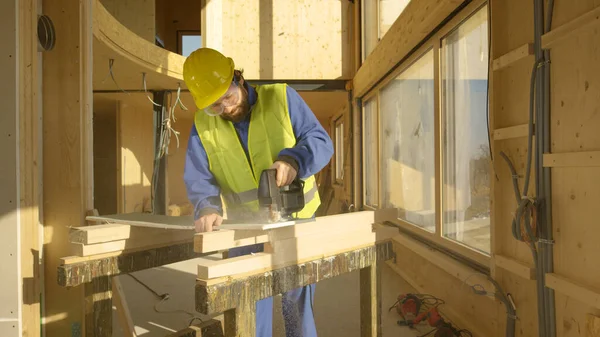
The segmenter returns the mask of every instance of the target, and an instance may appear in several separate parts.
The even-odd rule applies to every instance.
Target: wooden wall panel
[[[119,123],[118,140],[120,151],[120,166],[121,170],[120,181],[120,198],[119,212],[124,213],[144,211],[146,205],[150,205],[151,195],[150,182],[152,178],[154,145],[153,141],[153,122],[152,105],[149,101],[147,105],[130,104],[126,101],[119,101],[118,119]]]
[[[353,72],[351,39],[353,35],[350,22],[353,17],[352,7],[349,1],[326,0],[294,1],[266,0],[241,1],[237,0],[205,0],[203,4],[203,17],[206,21],[203,27],[204,42],[205,46],[217,49],[234,59],[237,67],[244,69],[246,78],[261,79],[350,79]],[[247,21],[254,23],[248,26]]]
[[[156,26],[157,34],[163,41],[167,50],[178,53],[178,31],[196,31],[200,32],[201,28],[201,1],[197,0],[179,0],[175,2],[164,0],[156,0]]]
[[[3,75],[0,81],[0,90],[3,103],[0,121],[1,152],[4,158],[0,166],[0,184],[2,191],[0,195],[0,234],[2,241],[0,248],[0,304],[0,334],[9,337],[16,337],[20,335],[20,316],[21,308],[19,288],[20,284],[20,270],[21,258],[19,248],[20,233],[19,204],[20,187],[19,158],[20,154],[19,137],[19,110],[21,102],[19,98],[19,59],[20,53],[18,39],[19,25],[18,2],[12,1],[6,1],[0,4],[0,16],[2,20],[0,24],[0,71]]]

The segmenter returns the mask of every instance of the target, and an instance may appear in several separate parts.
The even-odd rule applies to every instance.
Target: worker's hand
[[[290,185],[296,177],[297,171],[289,164],[283,161],[275,161],[270,168],[277,170],[277,183],[278,187]]]
[[[205,232],[209,232],[213,231],[214,227],[218,227],[222,223],[223,219],[219,214],[213,213],[214,214],[209,214],[202,216],[197,220],[195,222],[195,229],[197,233]]]

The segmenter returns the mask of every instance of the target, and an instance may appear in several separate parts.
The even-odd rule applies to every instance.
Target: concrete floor
[[[194,312],[194,286],[197,269],[195,259],[135,273],[133,275],[159,294],[169,293],[169,299],[162,302],[150,291],[128,275],[118,276],[122,283],[127,301],[138,336],[149,337],[163,337],[178,330],[185,328],[194,316],[205,318]],[[359,280],[358,271],[338,277],[320,282],[318,282],[315,295],[315,316],[319,337],[336,337],[341,336],[360,337],[359,296]],[[393,311],[388,313],[388,308],[394,304],[399,293],[413,292],[414,290],[389,267],[384,265],[382,275],[383,296],[382,301],[382,314],[383,336],[406,337],[417,336],[429,331],[430,327],[419,327],[417,331],[396,325],[399,316]],[[279,297],[274,302],[274,337],[285,337]],[[118,314],[113,306],[113,337],[123,337]],[[223,319],[219,315],[216,319]]]

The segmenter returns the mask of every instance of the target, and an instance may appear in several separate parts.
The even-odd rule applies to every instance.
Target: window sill
[[[416,240],[411,238],[407,235],[401,233],[392,238],[393,243],[400,245],[423,258],[429,262],[447,273],[463,282],[467,285],[478,284],[482,286],[489,293],[495,293],[495,286],[487,279],[487,276],[447,255]],[[488,296],[481,296],[488,298],[491,302],[496,300]],[[478,278],[474,276],[478,274]]]

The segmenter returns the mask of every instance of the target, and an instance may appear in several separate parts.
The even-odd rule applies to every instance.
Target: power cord
[[[201,323],[205,321],[200,317],[195,314],[182,309],[174,310],[158,310],[158,306],[170,299],[170,295],[168,293],[160,294],[143,282],[138,278],[129,272],[127,275],[134,279],[138,283],[144,287],[159,299],[159,301],[155,303],[154,307],[154,311],[158,313],[183,313],[192,317],[188,323],[188,326],[191,326],[194,321],[198,319]]]

